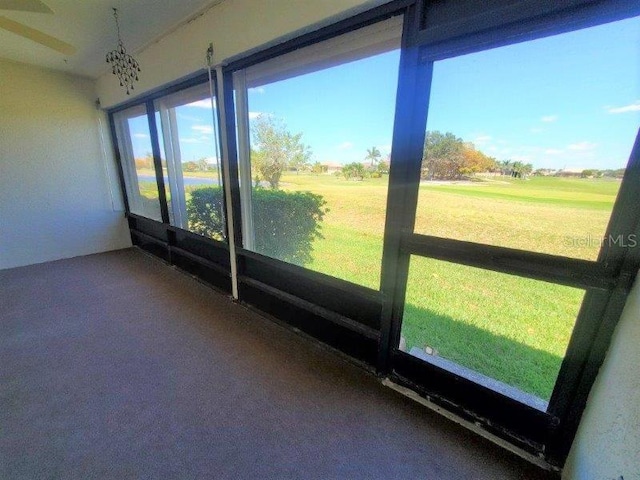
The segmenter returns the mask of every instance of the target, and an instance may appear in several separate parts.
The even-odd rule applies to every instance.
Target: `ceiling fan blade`
[[[70,56],[76,53],[77,49],[73,46],[63,41],[37,30],[3,16],[0,16],[0,28],[7,30],[21,36],[66,55]]]
[[[45,4],[39,0],[0,0],[0,10],[8,10],[23,11],[39,13],[48,13],[50,14],[55,13]]]

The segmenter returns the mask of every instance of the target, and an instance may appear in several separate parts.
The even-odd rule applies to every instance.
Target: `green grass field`
[[[432,348],[441,356],[545,399],[549,399],[585,291],[430,259],[412,258],[402,332],[408,347]],[[478,184],[427,184],[420,187],[415,232],[587,259],[597,259],[599,247],[595,241],[585,248],[572,239],[599,238],[604,234],[620,181],[604,179],[571,179],[536,177],[526,180],[497,178]],[[379,288],[382,245],[386,205],[387,177],[356,182],[325,175],[318,176],[293,174],[282,177],[282,189],[307,190],[323,195],[329,209],[322,225],[323,238],[314,243],[313,260],[309,268],[375,289]]]
[[[435,350],[436,354],[545,399],[549,399],[585,291],[547,283],[424,258],[414,257],[411,262],[402,330],[408,348]],[[620,182],[608,179],[570,179],[550,177],[533,177],[527,180],[495,177],[481,182],[465,183],[426,183],[420,186],[415,232],[426,234],[592,260],[597,258],[599,247],[597,240],[604,234]],[[295,191],[310,191],[323,196],[329,210],[322,223],[322,238],[314,242],[311,262],[308,268],[374,289],[379,289],[388,177],[352,182],[329,175],[286,174],[281,179],[281,189]],[[155,195],[152,188],[141,193],[150,198]],[[586,246],[578,240],[594,239]]]

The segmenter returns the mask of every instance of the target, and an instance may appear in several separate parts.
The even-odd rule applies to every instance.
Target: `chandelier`
[[[126,87],[127,96],[134,88],[133,83],[139,80],[138,73],[141,71],[138,62],[130,55],[126,51],[121,38],[119,25],[117,8],[112,8],[117,30],[118,42],[117,48],[106,54],[106,62],[111,65],[113,74],[117,76],[120,82],[120,86]]]

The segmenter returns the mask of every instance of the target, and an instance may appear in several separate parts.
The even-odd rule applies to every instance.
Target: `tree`
[[[354,179],[362,181],[366,174],[366,170],[363,164],[357,162],[353,162],[344,166],[342,170],[342,174],[346,180]]]
[[[386,160],[380,161],[378,164],[377,168],[377,172],[381,174],[387,174],[389,173],[391,160],[390,159],[390,155],[388,155]]]
[[[618,169],[614,170],[610,169],[604,170],[600,172],[600,176],[615,178],[623,178],[625,171],[624,167],[623,169]]]
[[[251,129],[256,150],[251,153],[252,175],[257,183],[262,179],[266,180],[272,189],[277,189],[282,175],[286,168],[294,168],[298,169],[307,164],[311,155],[311,149],[301,142],[302,133],[292,134],[286,130],[286,125],[270,116],[259,115]]]
[[[511,175],[512,173],[512,162],[509,160],[498,161],[498,166],[502,175]]]
[[[502,162],[497,162],[495,158],[489,156],[477,149],[473,143],[464,141],[450,132],[442,133],[438,131],[427,131],[425,139],[421,173],[421,178],[432,180],[436,179],[445,180],[453,180],[483,172],[505,171],[506,167],[510,165],[510,161]]]
[[[529,163],[525,164],[519,161],[514,161],[512,167],[511,176],[517,178],[526,178],[533,170],[533,165]]]
[[[299,133],[299,134],[294,135],[295,141],[299,143],[298,147],[294,148],[291,159],[287,167],[294,169],[298,175],[302,171],[310,169],[310,163],[309,163],[312,153],[311,148],[299,142],[303,134]]]
[[[320,162],[316,161],[311,167],[311,172],[316,175],[322,174],[327,172],[328,168],[326,165],[322,165]]]
[[[185,172],[195,172],[199,170],[199,167],[197,163],[193,161],[189,161],[182,164],[182,170]]]
[[[154,161],[153,156],[151,152],[147,152],[144,157],[140,158],[140,157],[134,159],[134,161],[136,169],[153,169],[154,167]]]
[[[463,162],[459,169],[460,173],[466,175],[471,175],[476,173],[493,171],[496,167],[496,162],[494,158],[489,157],[482,152],[476,149],[472,142],[464,143],[463,154]]]
[[[438,131],[427,131],[425,140],[422,167],[422,177],[430,180],[437,179],[458,179],[463,175],[460,170],[464,163],[464,144],[461,138],[456,137],[453,133],[448,132],[444,134]]]
[[[254,182],[254,187],[256,188],[260,187],[260,182],[262,178],[261,169],[263,162],[263,155],[261,151],[255,150],[252,148],[250,152],[251,164],[251,177]]]
[[[197,162],[198,168],[199,170],[204,172],[208,170],[208,164],[206,160],[206,158],[202,157]]]
[[[364,160],[369,162],[369,166],[372,171],[374,171],[380,161],[382,156],[380,151],[377,147],[373,146],[373,147],[367,150],[367,154]]]

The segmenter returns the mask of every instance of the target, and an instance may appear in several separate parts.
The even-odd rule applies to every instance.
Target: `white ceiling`
[[[92,77],[96,77],[108,71],[108,66],[105,61],[105,54],[116,47],[117,39],[112,7],[118,8],[122,40],[129,53],[134,53],[173,29],[205,11],[210,7],[224,0],[43,0],[55,14],[0,10],[0,15],[34,28],[70,44],[77,48],[77,53],[71,56],[67,56],[11,32],[0,29],[0,57],[16,61]]]

